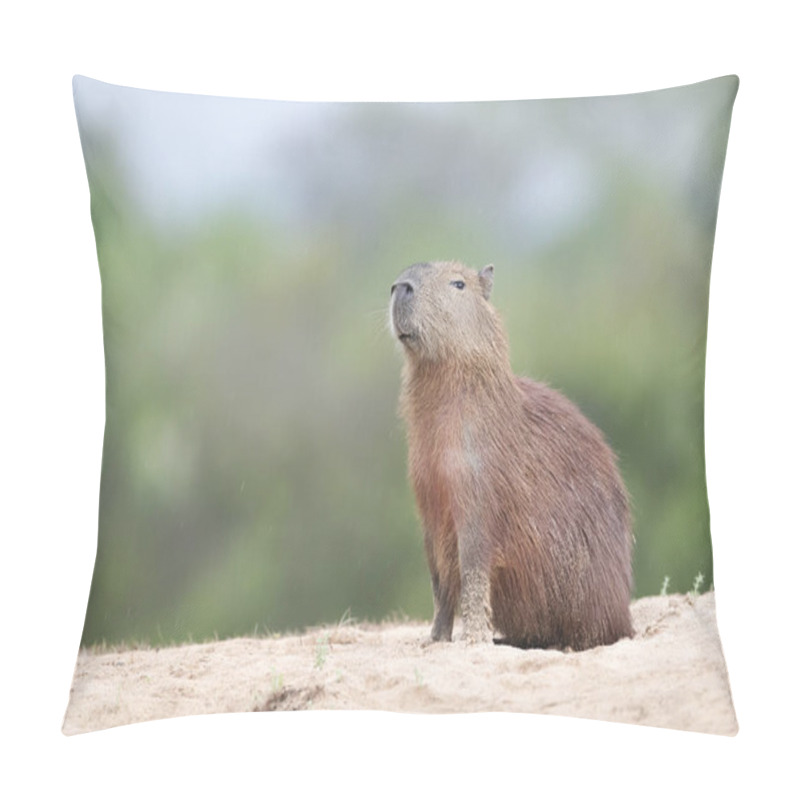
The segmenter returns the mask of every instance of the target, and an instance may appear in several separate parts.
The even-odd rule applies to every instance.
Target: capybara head
[[[499,318],[489,302],[493,281],[493,266],[489,265],[477,272],[453,261],[415,264],[406,269],[391,286],[390,321],[393,335],[401,342],[409,358],[429,361],[454,360],[468,360],[501,346],[505,338]]]

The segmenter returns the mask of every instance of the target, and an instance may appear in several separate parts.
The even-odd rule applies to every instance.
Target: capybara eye
[[[451,285],[460,290],[464,289],[466,285],[464,281],[458,280],[454,281],[450,281]]]

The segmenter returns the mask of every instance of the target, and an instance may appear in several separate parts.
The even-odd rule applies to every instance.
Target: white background
[[[795,622],[797,559],[797,365],[797,44],[788,3],[636,2],[509,4],[303,2],[272,4],[231,0],[205,12],[198,3],[140,2],[29,3],[0,18],[1,101],[0,358],[0,547],[2,635],[2,788],[20,797],[75,793],[85,797],[274,795],[289,796],[499,796],[512,791],[531,797],[555,788],[560,796],[797,796],[797,679]],[[742,80],[733,115],[712,271],[706,406],[707,463],[719,624],[741,730],[736,739],[535,715],[426,716],[333,712],[225,715],[147,723],[67,739],[61,732],[94,563],[104,403],[100,288],[85,175],[69,85],[74,73],[142,88],[279,99],[372,100],[514,99],[646,91],[736,73]]]

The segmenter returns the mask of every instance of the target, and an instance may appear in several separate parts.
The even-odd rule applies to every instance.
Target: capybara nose
[[[391,294],[397,293],[397,300],[400,301],[406,299],[412,295],[414,291],[410,282],[406,281],[397,281],[391,286]]]

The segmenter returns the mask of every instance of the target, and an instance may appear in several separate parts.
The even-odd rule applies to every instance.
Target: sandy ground
[[[292,636],[234,639],[168,648],[79,653],[63,730],[68,735],[160,718],[221,712],[317,709],[370,709],[409,712],[463,712],[494,711],[546,713],[730,735],[738,730],[718,635],[713,592],[695,597],[684,595],[643,598],[632,603],[635,637],[609,646],[577,653],[548,650],[525,650],[499,645],[468,646],[460,641],[423,646],[429,631],[428,623],[365,625],[349,623]]]

